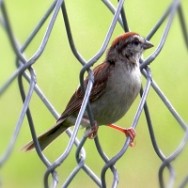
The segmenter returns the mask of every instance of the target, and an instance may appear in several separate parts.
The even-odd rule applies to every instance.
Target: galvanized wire
[[[87,140],[86,134],[80,141],[77,137],[79,127],[85,110],[88,112],[91,126],[94,126],[94,118],[88,101],[93,85],[94,79],[92,69],[90,69],[103,54],[107,48],[109,42],[111,38],[117,23],[121,25],[124,31],[129,31],[128,22],[126,15],[125,3],[124,0],[120,0],[116,7],[108,0],[101,1],[108,10],[113,14],[113,18],[107,32],[103,42],[96,54],[94,54],[90,60],[86,61],[79,52],[76,46],[72,33],[67,9],[63,0],[57,0],[53,2],[36,26],[22,45],[18,43],[9,20],[9,13],[6,6],[6,1],[0,0],[0,13],[1,11],[0,21],[1,27],[5,30],[16,57],[16,69],[0,87],[0,95],[6,95],[6,91],[12,84],[15,79],[18,79],[18,85],[23,102],[22,109],[16,123],[10,141],[0,159],[0,167],[3,166],[11,155],[23,124],[24,117],[26,116],[28,121],[32,137],[35,143],[36,150],[39,157],[46,167],[46,171],[44,174],[44,187],[58,187],[58,174],[56,171],[57,167],[62,165],[69,155],[75,145],[77,149],[75,155],[77,164],[65,180],[62,187],[68,187],[79,172],[84,171],[96,186],[106,188],[106,174],[109,169],[113,178],[111,187],[118,187],[119,177],[115,165],[127,151],[131,138],[127,138],[120,151],[110,159],[101,146],[98,135],[94,140],[98,153],[105,164],[101,171],[100,177],[85,163],[87,151],[84,149],[84,145]],[[56,119],[60,116],[52,104],[45,95],[36,81],[36,77],[33,65],[37,63],[37,59],[42,55],[45,50],[46,45],[49,39],[57,17],[60,12],[65,25],[67,36],[72,53],[75,56],[82,66],[80,73],[80,83],[85,93],[83,102],[73,130],[67,130],[66,133],[70,138],[67,146],[60,156],[52,162],[48,159],[42,151],[38,142],[31,112],[29,105],[34,92],[38,97]],[[140,59],[140,69],[146,81],[140,92],[141,99],[134,117],[132,123],[131,127],[136,128],[142,112],[145,112],[146,119],[152,144],[156,154],[162,162],[158,172],[159,178],[159,184],[161,188],[166,187],[173,187],[175,182],[175,171],[173,167],[172,162],[178,158],[188,142],[188,126],[182,117],[176,110],[155,81],[149,66],[156,58],[162,50],[167,38],[173,22],[175,14],[178,14],[180,25],[185,43],[185,48],[188,48],[188,34],[184,11],[180,0],[172,0],[169,6],[159,20],[153,27],[146,38],[151,39],[157,32],[163,23],[167,21],[160,41],[154,52],[145,59]],[[157,143],[149,108],[147,101],[148,94],[151,88],[152,88],[172,115],[184,132],[184,136],[176,149],[170,155],[166,156]],[[24,52],[50,16],[50,20],[42,40],[37,50],[33,54],[30,59],[27,59]],[[188,170],[179,187],[182,188],[188,186]],[[83,82],[85,73],[89,75],[89,80],[85,89]],[[29,89],[24,88],[23,80],[28,81]],[[169,174],[169,178],[167,181],[163,172],[167,170]]]

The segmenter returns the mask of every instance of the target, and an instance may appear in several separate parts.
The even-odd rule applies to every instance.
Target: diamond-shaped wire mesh
[[[69,2],[58,0],[52,2],[48,2],[48,7],[41,15],[41,19],[36,21],[35,27],[30,31],[28,31],[26,39],[21,41],[16,33],[19,33],[19,29],[13,21],[15,19],[11,15],[14,10],[9,8],[10,3],[7,1],[0,0],[0,8],[1,40],[5,43],[0,45],[0,53],[2,57],[0,61],[1,72],[0,77],[1,114],[2,120],[0,128],[1,135],[6,133],[5,127],[13,123],[12,130],[12,136],[8,136],[8,140],[1,139],[1,151],[0,166],[5,168],[10,156],[14,157],[13,150],[18,140],[22,134],[21,129],[30,131],[36,147],[36,153],[45,167],[44,180],[39,177],[38,180],[44,183],[44,187],[71,187],[73,180],[78,187],[82,187],[77,176],[81,177],[84,173],[86,179],[91,179],[90,185],[96,187],[118,187],[118,182],[123,187],[131,183],[124,180],[124,176],[134,177],[128,181],[138,180],[143,175],[135,171],[127,171],[126,166],[127,161],[123,156],[130,155],[128,151],[130,139],[126,138],[117,152],[111,156],[107,154],[101,141],[103,135],[99,134],[93,141],[92,147],[98,152],[95,155],[103,160],[103,166],[98,165],[97,159],[93,161],[94,165],[90,165],[90,156],[88,160],[87,153],[92,151],[88,149],[86,136],[78,136],[78,131],[84,111],[87,110],[92,118],[92,113],[88,107],[88,100],[93,84],[93,73],[91,68],[104,53],[111,39],[116,27],[120,25],[122,33],[130,30],[128,25],[133,25],[127,15],[133,11],[135,17],[138,17],[138,7],[141,1],[132,1],[130,2],[121,0],[117,3],[106,0],[95,2],[102,5],[104,9],[94,10],[104,22],[105,26],[101,26],[101,30],[106,30],[106,34],[97,51],[91,55],[89,60],[78,50],[77,43],[74,36],[79,28],[83,33],[79,40],[83,41],[84,45],[86,41],[97,42],[96,37],[97,35],[90,38],[82,38],[87,31],[86,28],[92,27],[92,21],[88,23],[87,27],[74,28],[74,24],[77,20],[76,14],[70,19],[71,15],[66,7]],[[149,131],[150,141],[154,151],[152,157],[157,157],[160,162],[154,178],[157,179],[158,172],[158,185],[153,185],[151,173],[146,174],[149,185],[138,183],[136,187],[180,187],[184,187],[188,186],[188,165],[187,158],[182,156],[188,156],[187,152],[188,134],[188,126],[183,118],[177,111],[165,94],[167,86],[173,87],[173,94],[178,102],[184,105],[184,109],[181,113],[187,113],[188,103],[180,98],[179,84],[186,88],[187,75],[178,71],[179,66],[183,67],[187,73],[187,64],[188,59],[182,58],[182,53],[188,49],[188,35],[186,18],[188,5],[186,1],[174,0],[168,3],[164,2],[163,13],[155,20],[150,20],[150,18],[140,17],[140,23],[144,28],[149,19],[152,27],[145,35],[148,40],[155,40],[155,49],[144,59],[140,60],[140,67],[143,77],[143,86],[140,92],[140,97],[131,126],[138,129],[137,135],[141,134],[138,130],[147,131],[137,127],[141,118],[141,114],[145,114],[146,122]],[[70,70],[70,74],[74,72],[74,68],[75,64],[81,64],[79,75],[81,85],[82,85],[85,74],[89,74],[89,81],[85,91],[85,97],[74,128],[67,130],[68,139],[67,144],[61,147],[61,154],[55,156],[55,159],[51,160],[46,153],[41,151],[37,138],[38,123],[35,123],[36,112],[40,117],[40,110],[37,111],[37,106],[31,102],[38,99],[47,110],[57,119],[59,115],[53,103],[37,81],[43,73],[35,70],[40,62],[51,68],[46,70],[49,74],[49,80],[40,81],[50,83],[48,87],[60,83],[66,86],[66,82],[69,78],[62,76],[62,80],[50,79],[51,74],[55,74],[60,79],[62,73],[53,71],[53,68],[56,64],[53,59],[43,59],[43,54],[46,52],[51,39],[55,37],[56,46],[64,33],[66,33],[71,50],[76,62]],[[165,48],[169,35],[169,31],[173,32],[174,27],[172,26],[174,22],[178,22],[179,33],[172,35],[177,37],[175,41],[174,55],[167,50],[174,47],[168,46]],[[176,67],[172,67],[165,71],[167,62],[160,63],[160,71],[157,75],[153,76],[152,72],[155,67],[161,61],[159,55],[169,53],[165,61],[173,61],[173,55]],[[64,169],[64,163],[71,158],[72,152],[75,157],[76,163],[68,169],[69,173],[63,177],[59,175]],[[162,123],[167,136],[162,143],[156,126],[158,126]],[[7,99],[12,98],[16,101],[18,96],[21,96],[23,103],[21,107],[11,105]],[[147,156],[148,150],[153,150],[147,147],[145,155],[141,152],[138,156],[134,156],[135,165],[141,163],[142,155]],[[11,46],[12,50],[10,53],[15,59],[4,56],[3,52],[8,49],[3,46]],[[107,26],[105,18],[104,10],[112,15],[112,21]],[[35,44],[36,49],[27,50],[35,41],[36,37],[40,38],[40,44]],[[182,160],[184,170],[174,167],[174,163],[180,160]],[[164,121],[166,113],[163,110],[159,111],[158,105],[166,109],[171,116]],[[14,83],[16,79],[18,81],[19,95],[13,92],[10,94],[9,90],[13,91],[17,89]],[[109,142],[106,134],[106,143],[115,148],[116,141]],[[25,4],[23,10],[15,10],[22,14],[30,8]],[[87,13],[92,10],[92,6],[88,6],[87,10],[80,10],[86,12],[85,16],[92,15]],[[25,116],[27,118],[29,129],[23,127]],[[120,173],[116,167],[121,161],[123,166]],[[62,59],[62,65],[68,73],[67,63]],[[159,80],[162,79],[164,84],[161,88],[155,79]],[[174,79],[167,78],[170,71],[174,74]],[[137,143],[133,150],[136,150],[139,144],[149,146],[142,141],[142,143]],[[11,118],[10,112],[17,114],[17,119]],[[59,28],[57,37],[53,35],[54,29]],[[50,49],[50,53],[55,53],[57,49],[61,51],[60,48]],[[75,3],[74,11],[79,10],[78,3]],[[171,146],[171,138],[178,141]],[[10,66],[12,69],[8,75],[6,72]],[[148,166],[152,166],[147,157],[146,158]],[[155,10],[150,10],[150,14],[156,14]],[[36,10],[32,10],[34,15],[37,10],[37,4],[35,4]],[[55,91],[51,98],[55,98],[57,93]],[[91,48],[92,52],[92,45],[88,43],[87,48]],[[177,42],[183,41],[183,47]],[[146,7],[141,11],[145,11],[150,8]],[[158,2],[151,2],[157,6]],[[16,65],[16,68],[12,68],[12,64]],[[155,96],[153,100],[151,105],[151,98]],[[21,29],[29,30],[27,27]],[[86,50],[83,44],[82,49]],[[53,151],[53,144],[50,149]],[[141,169],[144,174],[145,169]],[[97,18],[93,21],[98,22]],[[38,3],[42,5],[43,1]],[[182,94],[186,96],[187,92]],[[27,161],[29,164],[33,161]],[[21,112],[17,113],[21,108]],[[57,169],[61,167],[61,171]]]

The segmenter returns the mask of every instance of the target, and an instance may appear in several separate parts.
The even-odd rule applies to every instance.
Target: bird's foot
[[[95,124],[87,130],[86,134],[89,139],[94,139],[96,137],[98,130],[99,126],[98,128],[96,121]]]
[[[134,146],[134,139],[136,135],[135,129],[131,127],[131,128],[124,129],[124,132],[127,137],[130,137],[130,141],[131,140],[129,145],[132,147]]]
[[[134,147],[134,139],[136,135],[136,133],[134,129],[135,128],[130,127],[132,128],[123,128],[113,124],[109,124],[106,126],[108,126],[119,131],[123,132],[126,136],[126,137],[130,137],[130,141],[131,140],[129,145],[132,147],[133,145]]]

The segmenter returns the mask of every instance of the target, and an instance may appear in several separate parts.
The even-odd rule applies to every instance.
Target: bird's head
[[[154,46],[153,45],[153,44],[149,42],[149,41],[142,37],[138,34],[133,32],[128,32],[119,36],[113,41],[111,46],[108,52],[107,56],[107,60],[111,60],[115,61],[115,62],[119,60],[133,63],[137,63],[139,60],[144,50],[148,49]]]

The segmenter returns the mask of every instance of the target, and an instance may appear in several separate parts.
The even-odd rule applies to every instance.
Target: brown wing
[[[93,71],[94,73],[94,83],[90,96],[90,102],[92,102],[96,100],[102,95],[105,90],[106,86],[109,73],[110,69],[110,63],[104,62],[96,67]],[[70,100],[65,110],[62,114],[60,118],[57,120],[59,121],[69,116],[70,115],[75,113],[79,111],[83,100],[84,94],[80,86],[73,95]],[[88,76],[84,81],[84,85],[86,86],[88,82]]]

